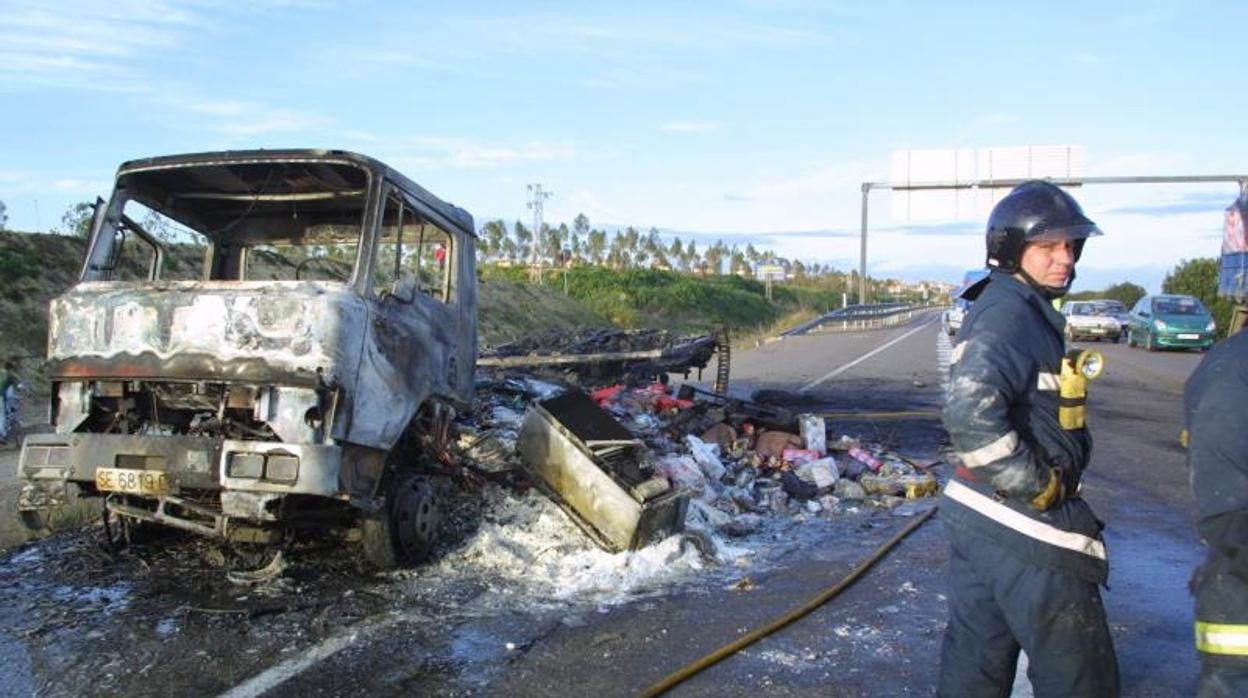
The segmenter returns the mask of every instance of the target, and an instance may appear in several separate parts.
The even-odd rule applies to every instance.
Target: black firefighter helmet
[[[1022,272],[1021,261],[1023,250],[1027,244],[1062,239],[1072,241],[1074,261],[1078,263],[1086,238],[1103,234],[1096,224],[1087,217],[1074,197],[1050,182],[1042,180],[1029,180],[1018,185],[996,204],[989,216],[986,233],[986,264],[990,269],[1010,274]],[[1073,269],[1064,287],[1059,288],[1043,286],[1028,277],[1029,282],[1048,297],[1059,297],[1065,294],[1074,278]],[[988,278],[963,293],[963,297],[974,299],[988,282]]]

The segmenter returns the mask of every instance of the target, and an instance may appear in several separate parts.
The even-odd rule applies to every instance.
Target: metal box
[[[663,476],[655,476],[644,445],[583,393],[570,392],[531,405],[525,414],[518,442],[518,449],[527,469],[538,486],[548,495],[601,547],[613,552],[639,549],[682,530],[691,492],[672,486]]]

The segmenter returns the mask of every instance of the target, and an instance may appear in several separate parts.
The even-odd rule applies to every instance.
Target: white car
[[[1065,336],[1069,342],[1084,339],[1106,340],[1116,342],[1121,334],[1122,330],[1120,322],[1111,312],[1106,304],[1089,301],[1069,301],[1063,305],[1061,311],[1066,318]]]
[[[969,309],[970,303],[962,299],[957,299],[952,306],[944,311],[943,318],[943,324],[948,335],[952,337],[960,329],[966,313]]]

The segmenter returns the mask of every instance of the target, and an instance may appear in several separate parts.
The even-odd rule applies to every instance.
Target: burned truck
[[[52,433],[30,435],[21,449],[19,510],[28,526],[42,526],[49,510],[65,504],[72,486],[79,496],[102,497],[107,530],[129,532],[162,525],[225,541],[272,545],[310,529],[360,542],[367,559],[380,567],[413,564],[428,555],[437,531],[437,489],[427,476],[446,461],[451,419],[471,401],[476,354],[476,287],[473,218],[375,159],[337,150],[261,150],[154,157],[121,164],[110,200],[97,202],[79,281],[50,305],[47,353]]]

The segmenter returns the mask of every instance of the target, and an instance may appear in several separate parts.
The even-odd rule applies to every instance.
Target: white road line
[[[951,340],[945,331],[938,332],[937,345],[937,357],[938,371],[941,381],[941,391],[942,395],[947,393],[949,379],[950,359],[952,352]]]
[[[361,621],[328,638],[299,655],[272,666],[222,694],[219,698],[252,698],[257,697],[293,678],[340,651],[386,627],[402,622],[425,618],[424,614],[402,613],[386,613]]]
[[[870,358],[921,330],[927,328],[933,323],[929,320],[919,326],[879,347],[845,364],[800,388],[799,392],[807,392],[820,384],[837,376],[864,361]]]

